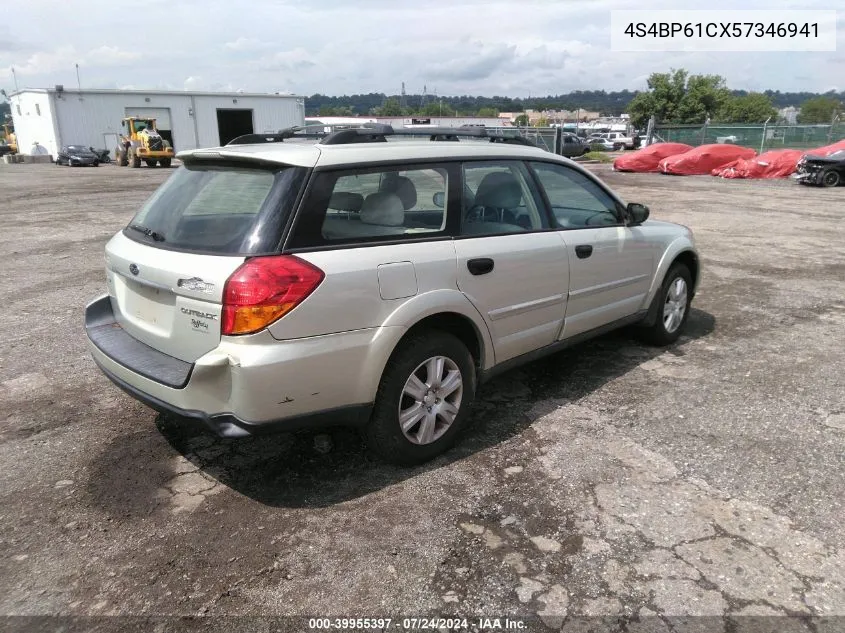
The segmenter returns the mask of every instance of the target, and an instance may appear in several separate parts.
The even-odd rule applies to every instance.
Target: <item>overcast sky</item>
[[[758,8],[827,9],[838,5],[825,0],[790,2],[752,0],[703,4],[686,0],[514,0],[507,2],[472,0],[329,0],[288,2],[277,0],[146,0],[135,2],[115,0],[19,0],[4,2],[0,30],[0,88],[14,89],[11,67],[16,69],[19,87],[77,86],[74,64],[79,63],[82,88],[186,89],[339,94],[377,92],[398,93],[403,80],[409,93],[420,93],[426,84],[429,93],[524,96],[566,93],[577,89],[644,89],[648,73],[680,66],[697,73],[725,75],[731,88],[753,90],[810,91],[845,90],[845,10],[839,11],[836,53],[622,53],[609,51],[610,9],[677,8]]]

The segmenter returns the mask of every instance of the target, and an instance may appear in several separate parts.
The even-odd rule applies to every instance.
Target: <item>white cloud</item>
[[[0,27],[0,84],[9,87],[13,65],[22,86],[44,87],[56,83],[75,84],[74,63],[80,63],[84,86],[95,80],[108,87],[128,83],[125,68],[143,69],[142,77],[131,76],[131,83],[142,89],[160,86],[210,90],[231,87],[248,91],[291,91],[299,94],[371,92],[397,93],[403,80],[409,92],[420,92],[424,84],[442,94],[559,94],[578,89],[642,89],[649,73],[683,66],[692,72],[724,74],[731,88],[825,91],[841,75],[845,56],[845,31],[840,11],[839,51],[832,53],[691,54],[617,53],[609,50],[610,10],[641,7],[640,0],[584,0],[561,2],[526,0],[516,3],[499,0],[429,0],[425,3],[401,3],[389,0],[326,0],[316,3],[270,0],[256,0],[240,5],[224,0],[147,0],[152,12],[168,14],[151,28],[132,28],[130,37],[116,39],[113,34],[125,31],[127,4],[110,0],[86,0],[87,21],[79,21],[77,3],[51,3],[50,20],[45,20],[41,3],[10,3],[4,10],[4,24],[15,24],[15,34],[26,34],[26,42],[11,39],[9,28]],[[650,8],[700,8],[693,0],[651,0]],[[744,8],[795,8],[786,0],[748,0]],[[803,0],[802,9],[829,8],[829,0]],[[730,0],[715,0],[715,8],[734,8]],[[37,32],[40,45],[34,45],[31,34]]]
[[[251,38],[240,37],[235,40],[225,43],[223,48],[234,51],[254,51],[268,48],[270,44],[257,39]]]

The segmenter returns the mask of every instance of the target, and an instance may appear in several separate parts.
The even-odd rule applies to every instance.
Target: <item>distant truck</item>
[[[612,151],[624,149],[634,149],[639,145],[636,139],[621,132],[605,132],[603,133],[593,133],[587,140],[590,145],[594,146],[598,149],[606,151]]]

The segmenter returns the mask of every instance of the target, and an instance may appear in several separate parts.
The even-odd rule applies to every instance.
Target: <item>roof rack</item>
[[[229,141],[226,145],[234,145],[255,144],[284,142],[284,140],[295,138],[324,138],[328,133],[323,125],[316,125],[312,126],[295,126],[283,129],[273,133],[266,133],[260,134],[256,133],[241,135]]]
[[[313,123],[300,126],[294,126],[274,132],[245,134],[237,137],[228,142],[227,145],[255,144],[284,142],[289,139],[318,139],[323,138],[333,132],[360,126],[365,124],[334,124]]]
[[[487,128],[475,126],[462,126],[457,128],[439,127],[415,128],[395,128],[386,124],[365,124],[358,128],[340,130],[327,134],[319,143],[325,145],[334,145],[375,142],[386,142],[389,136],[429,137],[430,141],[459,141],[460,137],[479,138],[485,138],[492,142],[538,147],[532,141],[520,136],[489,135]]]
[[[394,128],[389,124],[364,123],[357,127],[346,125],[328,125],[316,123],[311,125],[290,127],[274,133],[248,134],[237,137],[229,142],[226,146],[235,145],[277,143],[290,139],[320,139],[320,145],[335,145],[377,142],[386,142],[388,137],[406,136],[411,137],[427,137],[432,141],[459,141],[461,137],[487,139],[492,143],[501,143],[537,147],[536,144],[524,137],[516,135],[490,134],[486,128],[477,126],[409,128]]]

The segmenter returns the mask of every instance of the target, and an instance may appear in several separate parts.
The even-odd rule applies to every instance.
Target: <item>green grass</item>
[[[593,160],[598,161],[602,163],[608,163],[613,161],[613,157],[610,156],[606,153],[598,151],[591,151],[583,155],[582,160]]]

